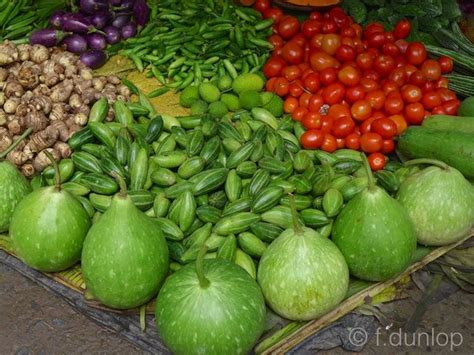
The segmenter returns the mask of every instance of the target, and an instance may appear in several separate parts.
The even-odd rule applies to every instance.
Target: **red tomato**
[[[427,52],[425,47],[422,43],[418,42],[413,42],[409,44],[405,54],[407,59],[411,64],[415,65],[419,65],[423,63],[426,59],[427,57]]]
[[[270,42],[273,46],[274,48],[279,47],[284,45],[284,42],[282,38],[278,35],[274,34],[268,38],[268,42]]]
[[[407,126],[407,123],[404,117],[405,116],[399,115],[391,115],[393,116],[389,116],[388,118],[394,121],[397,126],[397,135],[399,135],[406,130]]]
[[[312,69],[318,72],[330,67],[335,67],[336,63],[337,63],[335,59],[327,53],[320,51],[321,52],[316,52],[311,55],[310,57],[310,61]]]
[[[426,78],[421,71],[422,70],[415,70],[409,77],[409,83],[419,87],[423,86],[426,82]]]
[[[443,115],[447,114],[444,109],[442,105],[438,106],[436,106],[436,107],[432,109],[431,113],[434,115]]]
[[[335,68],[331,67],[327,68],[326,68],[321,71],[320,72],[320,80],[323,85],[329,85],[337,81],[337,71]]]
[[[342,44],[337,49],[335,54],[337,59],[341,62],[346,62],[353,61],[356,57],[356,52],[354,48],[346,44]]]
[[[344,84],[348,86],[353,86],[359,83],[360,79],[360,72],[355,68],[351,66],[347,66],[339,71],[338,74],[338,79]]]
[[[275,90],[275,83],[277,79],[277,77],[273,77],[268,80],[267,81],[265,85],[265,90],[267,91],[274,92]]]
[[[436,88],[436,83],[432,81],[426,81],[421,87],[421,91],[422,89],[423,94],[429,92],[434,91]]]
[[[368,70],[372,68],[373,66],[374,59],[372,55],[368,53],[359,53],[356,58],[356,62],[358,67],[364,70]]]
[[[370,34],[366,37],[368,42],[368,44],[370,47],[377,48],[382,47],[386,42],[385,36],[383,32],[378,32]]]
[[[384,155],[381,153],[375,152],[371,154],[367,157],[370,166],[373,171],[378,171],[383,169],[386,163],[386,159]]]
[[[384,32],[384,28],[382,24],[378,22],[372,22],[365,27],[364,32],[364,37],[366,37],[372,34],[373,33],[382,33]]]
[[[339,7],[333,7],[329,12],[330,17],[334,20],[339,28],[341,28],[348,25],[349,23],[349,17],[348,17],[343,9]]]
[[[365,98],[369,103],[372,108],[372,109],[379,110],[383,108],[384,106],[385,99],[385,95],[382,90],[376,90],[374,91],[368,92]]]
[[[284,101],[283,108],[284,112],[287,113],[292,113],[299,105],[299,103],[297,99],[293,97],[289,97]]]
[[[358,134],[354,133],[351,133],[345,137],[345,146],[350,149],[357,150],[359,150],[360,146],[360,137]]]
[[[437,88],[437,92],[440,96],[443,102],[451,100],[455,100],[457,99],[456,94],[452,91],[446,88],[439,88],[438,90]]]
[[[381,55],[377,57],[376,57],[374,61],[374,69],[382,76],[388,76],[395,68],[395,63],[394,59],[390,56],[385,55]]]
[[[435,86],[437,88],[448,88],[449,81],[448,78],[444,77],[441,77],[436,81]]]
[[[446,114],[451,115],[456,115],[461,102],[459,100],[455,99],[451,100],[450,100],[443,102],[442,106]]]
[[[327,152],[334,152],[337,148],[337,143],[336,139],[333,135],[326,133],[324,136],[323,142],[321,146],[321,149]]]
[[[306,92],[304,92],[299,98],[299,106],[308,108],[310,97],[311,99],[311,94]]]
[[[335,119],[337,119],[343,117],[351,117],[351,113],[349,108],[345,105],[341,104],[335,104],[330,107],[328,112],[327,114]]]
[[[349,26],[347,26],[342,28],[341,27],[340,33],[343,38],[352,38],[356,37],[356,32],[353,27]]]
[[[277,95],[282,97],[287,95],[289,92],[289,82],[285,78],[281,77],[275,81],[275,92]]]
[[[382,137],[378,134],[377,133],[367,132],[369,133],[364,133],[360,138],[360,144],[362,151],[366,152],[367,153],[371,153],[380,151],[383,145],[383,141]]]
[[[286,43],[283,48],[283,52],[282,56],[285,61],[289,64],[298,64],[302,62],[304,58],[304,52],[301,46],[296,43],[292,41]]]
[[[286,65],[285,60],[282,58],[278,56],[272,56],[272,57],[268,59],[263,68],[264,75],[268,78],[270,78],[280,76],[283,69]]]
[[[320,84],[319,75],[316,73],[312,73],[308,75],[303,79],[303,85],[305,89],[312,93],[314,93],[320,88]]]
[[[278,30],[278,34],[285,39],[289,39],[296,35],[298,33],[300,25],[299,22],[297,18],[293,16],[285,16],[279,21],[277,29]]]
[[[405,103],[412,103],[420,101],[422,97],[422,92],[420,88],[414,85],[408,84],[409,85],[404,85],[401,90],[402,97]]]
[[[341,44],[341,39],[340,35],[336,34],[326,34],[322,39],[321,49],[325,52],[331,55],[334,55]]]
[[[388,78],[393,81],[400,87],[404,85],[406,80],[406,73],[404,68],[402,67],[397,67],[399,68],[395,68],[390,74]]]
[[[439,79],[441,75],[441,67],[438,61],[431,59],[426,59],[428,60],[424,61],[421,67],[421,70],[424,76],[430,81],[435,81]]]
[[[300,140],[300,141],[302,145],[305,149],[315,149],[320,148],[324,140],[324,133],[323,133],[319,130],[313,129],[309,129],[301,135]]]
[[[379,89],[379,85],[377,81],[375,80],[363,77],[360,81],[361,86],[363,87],[366,92],[374,91]]]
[[[281,20],[283,16],[283,12],[278,8],[270,8],[266,10],[265,10],[263,14],[263,17],[266,19],[273,19],[275,24],[276,24]]]
[[[440,56],[438,59],[441,69],[441,71],[443,74],[450,73],[453,69],[453,61],[450,57],[446,56]]]
[[[387,96],[392,92],[398,92],[399,88],[398,84],[394,81],[389,79],[383,82],[382,89],[385,95]]]
[[[400,39],[395,41],[395,44],[399,49],[402,54],[405,54],[409,44],[405,39]]]
[[[323,18],[322,14],[321,13],[317,11],[313,11],[312,13],[311,11],[309,18],[315,20],[322,20]]]
[[[368,100],[357,100],[351,107],[351,111],[352,117],[356,120],[361,121],[365,120],[371,116],[372,112],[372,108]]]
[[[322,23],[322,25],[321,32],[325,34],[336,33],[338,29],[337,25],[333,19],[324,19]]]
[[[289,66],[288,66],[283,69],[281,74],[290,82],[295,80],[301,77],[302,75],[302,71],[299,66],[295,65],[291,65]]]
[[[306,39],[302,33],[298,33],[292,38],[291,38],[290,42],[293,42],[297,44],[303,48],[304,48],[307,42],[306,43]]]
[[[385,42],[388,43],[392,43],[396,40],[395,39],[394,35],[392,31],[387,31],[389,32],[385,32],[384,37],[385,35]]]
[[[303,35],[307,38],[310,38],[321,31],[322,25],[321,21],[311,19],[307,19],[309,20],[304,21],[301,27],[301,31]]]
[[[371,117],[362,122],[363,123],[359,126],[359,130],[361,134],[363,134],[371,132],[371,126],[372,122],[376,119],[375,117]]]
[[[425,114],[425,110],[422,104],[418,102],[417,103],[413,103],[406,106],[405,109],[405,115],[406,119],[409,123],[414,125],[421,124],[424,118]]]
[[[270,5],[270,0],[256,0],[255,4],[254,5],[255,10],[260,11],[258,12],[262,13],[266,10],[270,8],[271,4]]]
[[[363,78],[367,78],[377,81],[375,82],[379,82],[381,79],[381,77],[376,71],[372,70],[365,70],[362,76]]]
[[[397,127],[394,121],[391,120],[387,118],[378,118],[373,121],[371,125],[371,131],[375,133],[377,133],[385,139],[391,138],[397,134]]]
[[[357,85],[346,89],[345,99],[351,103],[354,103],[355,101],[364,99],[366,95],[366,93],[364,89],[361,85]]]
[[[397,39],[404,39],[408,37],[410,33],[411,29],[411,24],[408,19],[403,19],[399,21],[398,21],[394,29],[394,37]]]
[[[395,144],[393,140],[394,139],[386,139],[382,141],[384,142],[383,143],[381,151],[382,153],[387,154],[392,153],[395,149]]]
[[[405,64],[404,67],[407,79],[408,77],[409,79],[411,75],[416,71],[417,71],[417,67],[411,64]]]
[[[347,117],[341,117],[337,119],[334,120],[332,129],[332,133],[335,137],[339,138],[343,138],[350,134],[353,130],[355,128],[355,124],[353,120],[349,117],[345,116]]]
[[[385,112],[389,115],[394,115],[399,113],[403,111],[404,105],[403,100],[400,98],[394,97],[390,97],[385,100],[384,107]]]
[[[293,120],[297,121],[301,121],[304,116],[305,116],[308,111],[308,109],[303,107],[298,107],[293,111],[291,117],[292,115]]]
[[[308,108],[310,112],[319,112],[321,107],[324,103],[321,96],[317,95],[311,95],[309,99],[308,106]]]
[[[345,87],[340,83],[333,83],[324,88],[322,94],[323,99],[326,104],[332,105],[341,102],[345,94]]]
[[[289,94],[294,97],[298,97],[298,98],[304,93],[303,84],[301,80],[297,79],[289,84]]]
[[[333,126],[334,118],[328,115],[322,115],[321,118],[321,131],[325,132],[323,133],[327,133],[331,132]]]
[[[397,57],[400,53],[400,49],[393,43],[385,43],[382,48],[382,53],[389,56],[393,57]]]
[[[321,117],[320,113],[314,112],[307,112],[303,117],[301,122],[304,127],[308,129],[320,129],[321,127]]]
[[[430,110],[442,104],[442,100],[440,95],[439,93],[434,91],[429,91],[431,92],[426,92],[423,96],[421,102],[425,108],[426,109]]]

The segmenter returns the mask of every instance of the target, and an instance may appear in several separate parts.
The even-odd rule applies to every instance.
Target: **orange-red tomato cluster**
[[[407,126],[420,124],[426,116],[433,114],[456,114],[460,102],[452,91],[447,88],[447,79],[441,75],[452,71],[453,63],[449,57],[442,57],[437,60],[429,59],[424,44],[417,42],[408,43],[405,39],[409,34],[411,27],[409,20],[400,20],[392,31],[385,31],[381,23],[372,23],[363,28],[340,8],[336,7],[325,13],[313,12],[302,24],[294,16],[286,16],[278,9],[271,7],[268,0],[260,0],[258,9],[263,8],[263,17],[275,19],[274,33],[268,40],[275,46],[272,55],[262,69],[267,78],[266,89],[284,98],[284,111],[290,114],[294,120],[300,121],[307,130],[301,137],[301,144],[308,149],[322,149],[329,152],[345,147],[369,153],[369,161],[375,170],[383,168],[385,160],[380,157],[393,151],[395,147],[393,138],[403,132]]]

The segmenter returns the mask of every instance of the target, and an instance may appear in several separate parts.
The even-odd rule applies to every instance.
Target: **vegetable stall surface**
[[[155,315],[158,330],[166,345],[176,354],[247,354],[263,332],[265,325],[265,302],[261,291],[256,282],[240,267],[228,261],[220,259],[212,260],[204,260],[206,248],[202,247],[195,264],[191,264],[179,270],[168,278],[160,291],[157,301]]]
[[[429,164],[430,166],[410,176],[401,184],[397,198],[407,210],[414,225],[419,244],[433,246],[446,245],[460,240],[471,228],[474,223],[474,188],[459,171],[439,161],[434,161],[427,159],[411,160],[405,164]]]
[[[92,295],[106,305],[113,308],[125,309],[137,307],[145,303],[155,296],[168,271],[168,250],[159,225],[153,221],[142,212],[136,208],[127,192],[122,180],[121,192],[115,195],[106,211],[89,231],[84,242],[81,260],[81,266],[88,290],[92,293]]]
[[[15,252],[28,266],[41,271],[54,272],[65,270],[75,264],[80,258],[84,240],[90,225],[90,218],[80,202],[69,192],[61,188],[60,171],[52,156],[48,151],[48,158],[55,163],[55,185],[38,189],[29,194],[16,206],[11,220],[10,233]]]
[[[250,8],[238,7],[232,1],[226,0],[221,2],[177,1],[160,1],[157,5],[156,14],[138,36],[108,48],[109,55],[119,53],[133,60],[138,70],[142,72],[146,66],[150,76],[154,76],[164,85],[181,90],[194,83],[196,85],[202,82],[213,79],[226,73],[234,78],[240,73],[259,70],[267,59],[268,51],[272,46],[265,40],[271,33],[272,20],[263,20],[260,13]]]
[[[369,179],[369,186],[353,198],[343,209],[336,220],[331,238],[343,254],[348,264],[351,275],[368,281],[382,281],[394,276],[403,271],[409,264],[416,247],[416,237],[414,227],[407,211],[400,203],[391,197],[382,189],[376,186],[368,162],[364,159]]]
[[[259,265],[257,278],[267,302],[276,313],[290,320],[307,320],[314,319],[324,314],[337,306],[346,296],[349,280],[349,270],[342,254],[333,242],[311,229],[302,226],[297,214],[294,197],[289,197],[292,208],[293,226],[285,231],[273,241],[263,254]]]

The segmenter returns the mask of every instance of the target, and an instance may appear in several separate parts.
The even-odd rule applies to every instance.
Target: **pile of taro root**
[[[16,149],[8,154],[7,159],[20,168],[24,176],[31,176],[40,171],[50,164],[44,150],[47,149],[57,160],[69,157],[71,150],[67,143],[69,137],[87,123],[90,107],[101,97],[106,97],[110,104],[119,99],[127,101],[131,94],[129,89],[121,83],[120,79],[114,75],[106,76],[93,76],[93,72],[82,63],[77,55],[55,48],[49,49],[41,45],[22,44],[17,46],[10,42],[0,43],[0,152],[8,148],[17,137],[31,126],[32,132]],[[113,111],[109,110],[108,120],[113,120]]]

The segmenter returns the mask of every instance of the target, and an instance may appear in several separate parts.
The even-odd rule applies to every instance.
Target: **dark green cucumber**
[[[474,117],[460,117],[444,115],[433,115],[428,117],[423,121],[422,126],[425,128],[448,131],[453,131],[469,133],[474,134]]]

